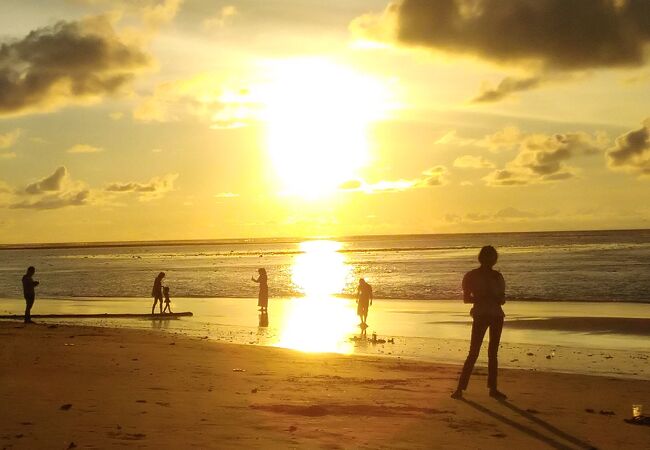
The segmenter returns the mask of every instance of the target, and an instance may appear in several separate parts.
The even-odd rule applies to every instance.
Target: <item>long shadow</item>
[[[515,421],[471,400],[464,398],[460,400],[480,412],[485,414],[537,439],[553,448],[561,450],[573,450],[573,448],[553,438],[543,434],[534,429]],[[562,438],[574,444],[580,448],[592,450],[597,449],[592,445],[582,441],[566,433],[547,423],[527,412],[522,410],[504,401],[500,403],[550,431]]]
[[[544,428],[549,431],[581,448],[588,449],[594,449],[594,446],[575,437],[561,430],[527,411],[523,410],[511,403],[503,400],[502,404],[506,407]]]

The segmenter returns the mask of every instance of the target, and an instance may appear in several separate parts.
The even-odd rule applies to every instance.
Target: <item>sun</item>
[[[335,192],[341,184],[358,176],[358,171],[370,162],[368,133],[369,125],[385,115],[389,97],[386,83],[325,59],[311,58],[301,58],[273,62],[268,69],[269,82],[262,90],[262,118],[266,126],[266,143],[270,157],[281,186],[281,193],[309,198],[321,197]]]

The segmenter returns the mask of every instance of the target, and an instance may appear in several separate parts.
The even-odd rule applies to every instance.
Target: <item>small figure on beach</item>
[[[154,298],[154,302],[152,308],[151,314],[154,314],[155,308],[158,303],[160,303],[160,312],[162,315],[163,309],[163,298],[162,285],[162,281],[165,276],[165,272],[160,272],[155,279],[153,286],[151,295]]]
[[[170,303],[169,289],[168,285],[163,287],[164,301],[165,305],[163,311],[161,312],[166,313],[164,312],[172,313]]]
[[[258,274],[259,274],[258,278],[251,277],[252,281],[259,284],[258,302],[258,306],[262,312],[266,312],[268,308],[268,293],[267,274],[265,268],[258,268]]]
[[[359,324],[364,334],[367,327],[367,319],[369,306],[372,305],[373,298],[373,294],[371,285],[366,282],[364,278],[360,278],[357,290],[357,314],[360,318],[361,322]]]
[[[473,319],[470,348],[460,376],[457,389],[450,396],[455,399],[462,399],[463,391],[467,388],[474,365],[478,357],[485,333],[489,328],[488,365],[488,376],[487,383],[489,390],[490,396],[503,401],[508,397],[497,389],[497,381],[498,361],[497,356],[505,315],[501,306],[505,303],[505,281],[501,273],[493,269],[498,259],[498,254],[495,248],[491,246],[484,246],[480,251],[478,257],[481,266],[469,272],[463,278],[462,285],[464,296],[464,302],[474,304],[470,312]]]
[[[26,306],[24,318],[24,323],[34,323],[31,319],[31,309],[34,303],[35,299],[35,287],[39,285],[38,281],[33,280],[33,276],[36,271],[35,267],[29,266],[25,274],[22,278],[22,282],[23,288],[24,298],[26,302]]]

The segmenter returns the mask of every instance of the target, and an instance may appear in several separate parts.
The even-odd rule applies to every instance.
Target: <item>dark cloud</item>
[[[136,46],[126,43],[115,33],[109,20],[104,15],[76,22],[60,22],[52,26],[34,30],[21,40],[0,43],[0,115],[18,114],[28,111],[53,109],[58,106],[117,93],[124,86],[134,78],[133,73],[149,65],[149,57]]]
[[[614,169],[620,169],[639,173],[643,175],[650,175],[650,117],[640,129],[634,130],[619,136],[616,140],[615,146],[607,152],[608,162],[609,166]]]
[[[81,206],[87,204],[89,200],[90,194],[90,190],[83,190],[75,192],[68,192],[44,195],[37,200],[27,200],[9,205],[11,209],[31,209],[42,210],[63,208],[69,206]]]
[[[578,156],[593,155],[603,153],[605,146],[604,138],[600,136],[592,137],[584,132],[549,135],[540,134],[520,135],[518,145],[518,153],[514,160],[510,161],[504,169],[495,170],[485,178],[489,185],[504,186],[523,185],[537,182],[565,180],[574,176],[573,170],[565,164],[570,160]]]
[[[71,180],[70,175],[65,166],[60,166],[50,175],[30,184],[23,188],[17,189],[12,192],[15,194],[14,202],[8,205],[13,209],[35,209],[40,210],[61,208],[69,206],[78,206],[88,204],[91,196],[90,190],[86,188],[84,183]],[[20,197],[24,199],[19,201]]]
[[[58,191],[62,190],[68,174],[66,167],[60,165],[53,174],[29,185],[24,189],[24,193],[32,195],[36,195],[54,191]]]
[[[163,194],[173,190],[175,180],[178,178],[178,174],[168,174],[161,177],[155,177],[146,183],[134,182],[117,182],[109,184],[104,190],[108,192],[119,193],[139,193],[141,200],[147,200],[157,198]]]
[[[514,93],[533,89],[539,87],[543,81],[542,77],[532,77],[519,79],[508,77],[506,77],[499,83],[497,87],[485,89],[476,97],[471,101],[475,103],[484,103],[497,102]]]
[[[380,20],[385,21],[387,16],[396,15],[398,41],[407,45],[426,47],[442,51],[475,55],[488,60],[503,62],[537,62],[549,69],[570,70],[602,67],[637,66],[645,63],[645,47],[650,41],[650,1],[646,0],[404,0],[400,3],[392,3]],[[366,29],[371,35],[373,25],[379,28],[381,24],[368,24]]]

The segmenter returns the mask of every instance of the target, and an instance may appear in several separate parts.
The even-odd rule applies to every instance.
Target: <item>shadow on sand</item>
[[[595,446],[579,439],[561,430],[527,411],[521,409],[507,401],[503,401],[497,402],[500,404],[546,430],[554,435],[552,437],[542,433],[530,427],[509,418],[471,400],[464,398],[461,401],[480,412],[533,437],[553,448],[564,450],[570,450],[576,447],[582,449],[596,450]],[[574,445],[573,446],[567,445],[557,440],[558,437]]]

